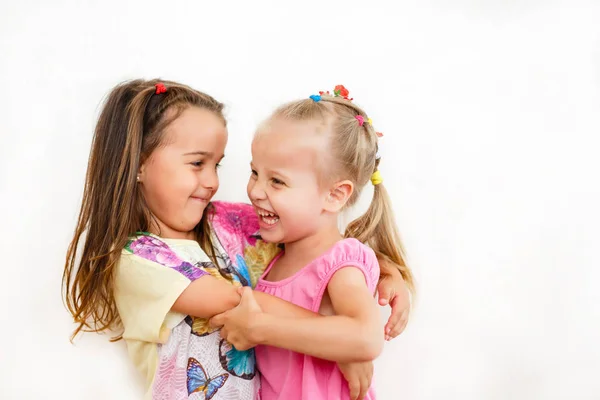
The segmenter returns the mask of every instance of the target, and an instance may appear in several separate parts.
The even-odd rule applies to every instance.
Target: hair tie
[[[346,100],[351,101],[353,100],[353,98],[349,98],[349,91],[342,85],[336,85],[334,89],[334,97],[341,97]]]
[[[312,95],[308,97],[313,100],[315,102],[319,102],[321,100],[321,96],[319,95]]]
[[[383,179],[379,170],[377,170],[372,174],[371,179],[371,181],[374,186],[381,184],[383,181]]]
[[[162,83],[158,83],[156,84],[155,85],[156,89],[155,94],[161,94],[166,92],[167,90],[164,84]]]
[[[364,117],[361,115],[356,115],[355,118],[359,122],[359,126],[363,126],[364,122]]]

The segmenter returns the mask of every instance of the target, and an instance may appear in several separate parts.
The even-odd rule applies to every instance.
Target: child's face
[[[228,135],[222,120],[212,112],[196,107],[189,107],[174,121],[167,127],[161,144],[151,155],[140,169],[140,183],[147,205],[154,216],[162,237],[171,238],[191,238],[191,232],[201,219],[207,205],[218,189],[219,183],[217,172],[217,165],[223,157]]]
[[[308,236],[316,231],[323,222],[323,204],[328,193],[320,187],[318,179],[318,168],[323,159],[322,149],[327,147],[325,135],[316,135],[316,124],[308,122],[300,122],[275,119],[256,135],[252,144],[252,172],[247,189],[248,195],[259,216],[260,234],[266,242],[289,243]]]

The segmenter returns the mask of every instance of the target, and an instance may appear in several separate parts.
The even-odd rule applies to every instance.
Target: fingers
[[[361,392],[361,384],[359,380],[358,379],[354,379],[350,382],[348,382],[350,394],[350,399],[352,400],[356,400],[358,399]]]
[[[407,324],[409,311],[405,310],[402,315],[399,322],[393,327],[391,329],[389,333],[390,340],[400,335],[404,330]]]
[[[209,325],[213,327],[214,328],[218,328],[223,326],[225,322],[226,314],[226,312],[213,316],[209,321]]]
[[[390,305],[392,309],[391,315],[386,324],[384,333],[385,335],[385,340],[389,341],[394,338],[401,334],[404,330],[407,324],[409,316],[410,310],[410,306],[406,306],[404,302],[400,301],[400,297],[396,296],[391,302]]]
[[[369,375],[368,373],[366,383],[365,386],[366,388],[365,395],[367,394],[370,387],[371,387],[374,369],[374,366],[372,362],[370,364]]]
[[[363,400],[365,397],[368,391],[370,384],[370,380],[368,377],[364,376],[365,377],[361,377],[360,392],[358,397],[357,400]]]
[[[253,308],[259,307],[254,297],[252,289],[248,287],[244,287],[242,290],[241,295],[241,299],[240,303],[244,303],[247,304]]]
[[[227,340],[225,341],[230,342],[229,339],[229,333],[226,327],[222,327],[224,328],[221,328],[220,333],[219,333],[222,339]]]
[[[236,342],[231,342],[234,347],[239,351],[244,351],[248,350],[253,347],[251,346],[246,342],[244,341],[234,341]]]
[[[397,326],[401,321],[404,309],[403,311],[399,306],[398,308],[398,303],[396,298],[393,298],[390,304],[392,311],[390,316],[385,326],[384,335],[385,333],[385,340],[391,340],[391,333],[394,332]]]
[[[378,301],[381,306],[388,305],[393,298],[395,290],[392,284],[394,282],[386,276],[386,277],[382,278],[377,288],[378,297]]]

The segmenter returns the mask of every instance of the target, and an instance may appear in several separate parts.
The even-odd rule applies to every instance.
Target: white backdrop
[[[382,169],[419,285],[418,300],[407,332],[391,343],[377,361],[377,385],[381,400],[404,399],[510,400],[600,399],[600,293],[597,255],[600,196],[598,146],[600,130],[600,5],[597,1],[491,0],[241,2],[159,1],[47,1],[3,0],[0,5],[0,244],[2,251],[0,289],[0,399],[134,399],[140,396],[140,379],[126,357],[123,343],[110,344],[105,336],[85,334],[72,346],[67,339],[73,327],[61,302],[60,288],[64,257],[78,210],[91,137],[101,100],[112,86],[125,79],[158,77],[183,81],[226,102],[231,135],[218,198],[244,202],[252,130],[277,104],[343,83],[372,116],[377,129],[384,132]]]

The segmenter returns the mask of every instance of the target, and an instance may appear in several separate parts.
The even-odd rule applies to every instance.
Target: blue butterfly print
[[[219,357],[222,367],[231,374],[240,378],[247,380],[251,380],[256,374],[256,361],[254,349],[243,351],[239,351],[233,346],[225,340],[222,339],[219,344]]]
[[[228,255],[222,255],[217,257],[222,260],[225,267],[221,267],[220,271],[223,271],[231,276],[231,279],[238,281],[242,286],[250,286],[250,278],[247,266],[242,256],[235,256],[238,263],[236,267]]]
[[[187,383],[188,395],[198,392],[203,392],[205,396],[205,400],[209,400],[216,394],[219,389],[223,387],[229,376],[225,373],[212,378],[209,378],[206,372],[200,363],[195,358],[189,358],[187,368]]]
[[[248,267],[243,256],[242,256],[238,254],[236,256],[236,260],[238,265],[237,268],[237,272],[243,277],[246,282],[247,283],[243,286],[249,286],[251,281],[251,280]]]

